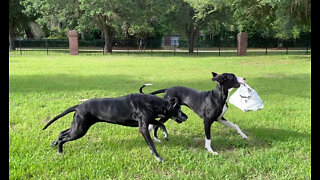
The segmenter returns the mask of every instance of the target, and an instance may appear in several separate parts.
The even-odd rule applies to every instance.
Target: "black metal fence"
[[[145,41],[131,40],[114,40],[113,43],[112,53],[135,54],[157,55],[161,54],[162,55],[172,56],[185,54],[186,55],[192,55],[188,53],[189,49],[188,40],[182,39],[178,40],[171,40],[170,43],[159,40],[149,40]],[[248,47],[247,54],[252,55],[288,54],[311,54],[311,42],[307,40],[290,40],[268,39],[252,39],[248,38]],[[68,39],[17,39],[14,41],[16,50],[9,50],[9,55],[17,56],[20,55],[64,55],[69,54],[69,44]],[[209,40],[196,39],[194,43],[193,55],[205,54],[215,56],[235,56],[237,52],[237,38],[233,36],[228,38],[221,38]],[[79,40],[79,55],[105,55],[104,48],[105,43],[103,39],[89,41]]]

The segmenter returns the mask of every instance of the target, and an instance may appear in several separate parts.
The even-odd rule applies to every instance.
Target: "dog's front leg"
[[[155,156],[156,159],[160,162],[164,161],[163,160],[159,155],[156,150],[153,142],[150,136],[150,134],[148,128],[149,124],[141,121],[139,121],[139,130],[140,132],[143,136],[148,144],[151,151]]]
[[[155,129],[154,137],[155,141],[160,142],[162,141],[157,138],[157,135],[156,128],[157,130],[159,126],[160,127],[164,134],[165,139],[168,140],[169,140],[168,137],[168,133],[166,129],[166,128],[163,123],[159,121],[154,120],[149,123],[154,124],[156,129]]]
[[[211,126],[213,122],[213,120],[204,120],[205,134],[206,135],[205,142],[205,147],[208,151],[214,155],[218,154],[218,153],[212,150],[211,145]]]
[[[159,126],[155,126],[154,129],[154,137],[155,141],[160,143],[162,141],[158,139],[157,134],[157,133]],[[162,118],[158,121],[163,124],[164,123],[169,119],[167,118]],[[166,134],[164,135],[168,137],[168,134]],[[168,138],[165,139],[168,140]],[[164,133],[166,133],[165,131]]]
[[[232,123],[228,121],[223,117],[217,121],[222,124],[232,128],[236,130],[238,133],[239,134],[240,134],[243,139],[247,139],[248,138],[241,130],[237,125]]]

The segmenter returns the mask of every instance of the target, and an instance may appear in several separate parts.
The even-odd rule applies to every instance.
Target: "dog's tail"
[[[155,95],[156,94],[163,93],[168,89],[162,89],[155,91],[149,94]]]
[[[76,108],[80,105],[76,105],[74,106],[69,108],[62,113],[53,118],[51,121],[49,121],[43,129],[44,130],[51,124],[55,121],[62,117],[71,112],[76,111]]]
[[[153,95],[161,93],[163,93],[168,89],[161,89],[156,91],[155,91],[151,93],[148,93],[152,95]],[[142,89],[147,86],[151,86],[153,84],[147,83],[149,84],[143,84],[145,85],[141,86],[139,90],[140,90],[140,93],[143,93]]]
[[[144,84],[144,85],[140,87],[139,91],[141,92],[139,93],[143,93],[142,89],[147,86],[151,86],[153,84],[149,83],[146,83],[148,84]]]

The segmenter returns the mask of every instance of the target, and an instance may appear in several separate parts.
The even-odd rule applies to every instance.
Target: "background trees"
[[[21,3],[20,5],[20,0],[9,0],[9,42],[10,48],[11,50],[15,50],[14,38],[16,38],[16,36],[22,34],[22,33],[29,34],[28,23],[36,18],[36,15],[28,15],[24,13],[25,8]]]
[[[229,34],[225,31],[240,32],[248,32],[250,37],[256,36],[282,39],[299,38],[301,34],[311,34],[311,0],[213,0],[112,0],[71,0],[67,1],[59,0],[9,0],[9,41],[11,49],[15,49],[12,40],[18,35],[22,37],[33,37],[34,31],[34,26],[39,26],[43,31],[45,37],[65,37],[69,29],[77,29],[81,34],[81,39],[92,36],[98,32],[105,41],[104,52],[112,52],[112,43],[114,39],[133,39],[145,41],[152,39],[160,40],[164,34],[177,33],[188,40],[189,52],[192,54],[195,41],[199,36],[200,31],[204,34],[204,38],[212,34]]]

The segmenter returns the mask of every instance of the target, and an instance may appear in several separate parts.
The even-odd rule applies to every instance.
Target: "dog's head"
[[[184,113],[181,111],[181,107],[178,102],[178,99],[176,98],[172,98],[169,102],[169,104],[167,108],[167,111],[166,116],[173,119],[174,120],[178,123],[181,123],[187,120],[188,116]]]
[[[229,90],[232,90],[234,88],[238,88],[240,87],[240,83],[244,83],[245,82],[245,78],[240,77],[236,77],[234,74],[230,73],[216,74],[218,73],[212,72],[213,77],[212,80],[215,81],[216,81],[221,85],[225,87]]]

